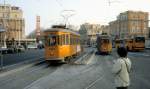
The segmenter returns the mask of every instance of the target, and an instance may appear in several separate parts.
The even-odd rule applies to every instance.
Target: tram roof
[[[72,29],[64,28],[50,28],[48,29],[47,29],[43,32],[53,32],[58,31],[63,32],[67,32],[80,36],[80,34],[76,32],[71,30]]]

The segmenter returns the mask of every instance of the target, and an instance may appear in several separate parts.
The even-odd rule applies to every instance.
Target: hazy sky
[[[41,27],[42,27],[46,28],[51,26],[53,24],[57,24],[62,22],[63,21],[63,17],[61,16],[61,12],[64,10],[75,10],[75,14],[69,19],[69,23],[72,24],[79,26],[81,24],[86,22],[102,24],[106,24],[111,21],[115,20],[117,15],[122,12],[129,10],[140,10],[148,12],[150,12],[150,0],[110,0],[110,2],[114,2],[109,5],[108,0],[5,0],[7,4],[9,4],[21,7],[21,8],[23,11],[24,16],[25,20],[25,29],[26,35],[28,34],[35,29],[36,14],[41,16]],[[3,3],[3,0],[0,0],[0,3]]]

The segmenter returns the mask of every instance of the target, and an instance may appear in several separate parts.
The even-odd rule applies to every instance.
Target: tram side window
[[[47,47],[48,44],[48,38],[49,37],[45,36],[45,42],[44,42]]]
[[[57,40],[56,41],[58,46],[60,44],[59,37],[59,36],[56,37]]]
[[[64,44],[67,45],[67,38],[65,33],[64,36]]]
[[[79,38],[77,38],[77,44],[79,44]]]
[[[75,43],[77,46],[77,38],[75,38]]]
[[[72,46],[73,44],[73,37],[72,35],[71,42],[72,40]]]
[[[62,35],[62,45],[65,45],[65,35]]]
[[[66,45],[70,44],[69,43],[69,37],[70,36],[66,35]]]
[[[71,43],[73,46],[73,35],[71,38]]]
[[[62,36],[62,44],[65,45],[66,44],[65,35],[64,33]]]
[[[77,44],[77,38],[75,38],[75,44]]]
[[[73,38],[73,46],[75,42],[74,41],[75,38],[73,36],[72,40]]]
[[[72,45],[72,35],[70,35],[70,45]]]
[[[60,35],[59,38],[59,45],[62,45],[62,35]]]
[[[56,36],[51,36],[48,41],[48,45],[51,46],[57,45],[56,44]]]
[[[73,43],[75,46],[76,42],[76,38],[74,36],[73,41],[74,41]]]

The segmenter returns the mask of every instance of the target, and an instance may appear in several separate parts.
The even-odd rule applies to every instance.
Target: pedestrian
[[[127,50],[123,47],[121,47],[117,49],[117,54],[118,52],[119,58],[115,61],[114,62],[113,69],[112,70],[115,77],[115,81],[116,89],[128,89],[128,87],[130,84],[130,78],[129,74],[131,69],[131,62],[129,58],[127,58]]]

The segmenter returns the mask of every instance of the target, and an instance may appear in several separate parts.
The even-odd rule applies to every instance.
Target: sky
[[[23,11],[23,16],[25,20],[25,34],[27,35],[35,29],[36,25],[36,17],[38,14],[41,18],[41,27],[43,28],[47,28],[54,24],[59,24],[64,22],[64,17],[70,16],[70,18],[68,20],[69,24],[72,24],[76,26],[81,26],[79,25],[87,22],[89,23],[106,25],[107,24],[111,21],[115,20],[117,15],[119,15],[119,13],[129,10],[142,11],[149,12],[150,14],[150,0],[5,0],[6,4],[10,4],[13,6],[19,6]],[[1,5],[2,4],[4,0],[0,0]],[[109,1],[111,2],[109,6]],[[63,11],[66,10],[68,11]]]

